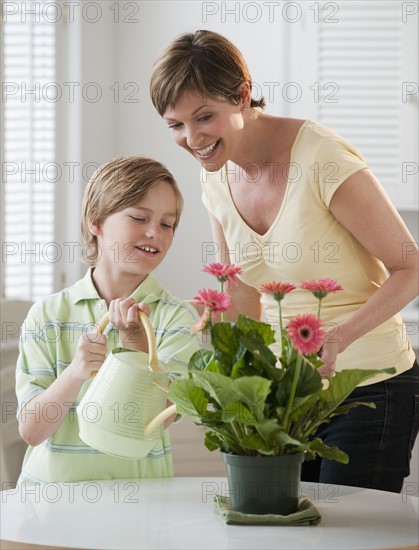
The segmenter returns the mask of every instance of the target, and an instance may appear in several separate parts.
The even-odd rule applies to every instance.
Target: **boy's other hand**
[[[107,348],[107,340],[105,335],[94,332],[84,334],[80,337],[74,359],[67,368],[71,369],[73,376],[80,380],[86,380],[90,378],[93,372],[98,371],[105,360]]]
[[[139,310],[149,316],[151,312],[150,306],[143,302],[138,303],[132,298],[116,299],[110,302],[109,309],[109,320],[112,325],[119,330],[120,343],[125,347],[148,353],[148,343],[146,334],[142,323],[139,318]]]

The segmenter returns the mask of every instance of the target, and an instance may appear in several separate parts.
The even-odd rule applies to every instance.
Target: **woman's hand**
[[[319,352],[318,356],[324,364],[317,369],[322,378],[333,376],[335,372],[335,365],[337,356],[343,349],[342,344],[336,335],[336,328],[326,331],[323,345]]]
[[[148,352],[148,343],[146,334],[141,321],[138,315],[140,310],[149,316],[151,312],[150,306],[143,302],[138,303],[132,298],[118,299],[112,300],[109,306],[109,320],[112,325],[119,330],[119,335],[122,346],[139,351]]]

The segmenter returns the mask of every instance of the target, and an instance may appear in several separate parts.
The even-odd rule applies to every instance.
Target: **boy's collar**
[[[93,299],[99,300],[101,299],[92,281],[92,274],[94,267],[90,266],[85,275],[85,276],[67,290],[73,304],[77,304],[79,301]],[[159,300],[164,290],[158,281],[157,281],[150,273],[131,295],[137,302],[143,301],[150,304]]]

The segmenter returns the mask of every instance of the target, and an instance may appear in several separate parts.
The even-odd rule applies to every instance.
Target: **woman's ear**
[[[246,81],[241,84],[241,85],[239,89],[240,91],[240,106],[242,110],[246,110],[250,108],[251,102],[251,91],[250,84]]]

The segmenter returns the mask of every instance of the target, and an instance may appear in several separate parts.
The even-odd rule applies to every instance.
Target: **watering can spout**
[[[177,411],[175,405],[166,408],[169,374],[167,367],[158,361],[155,334],[147,315],[139,311],[139,317],[143,324],[148,339],[149,355],[143,352],[121,348],[112,350],[96,375],[77,407],[77,411],[81,439],[90,446],[107,454],[121,458],[139,459],[145,457],[163,436],[163,422]],[[98,332],[103,332],[110,320],[107,313],[97,325]],[[92,408],[94,412],[94,418],[90,418]]]

